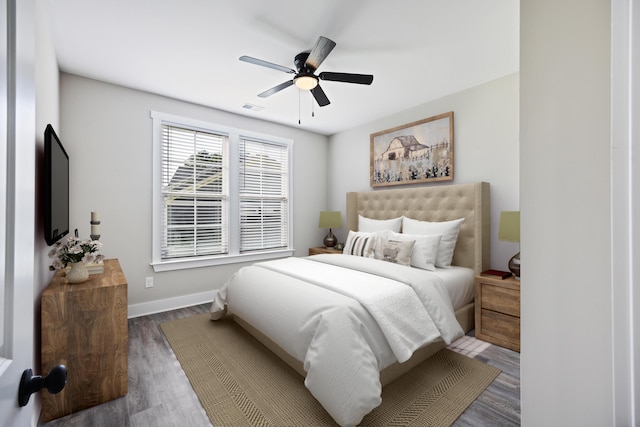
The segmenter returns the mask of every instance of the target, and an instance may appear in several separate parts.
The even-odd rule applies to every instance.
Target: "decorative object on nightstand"
[[[66,273],[66,278],[68,283],[73,284],[82,283],[86,281],[89,277],[89,273],[87,269],[84,261],[75,262],[71,263],[71,267]]]
[[[68,283],[82,283],[88,279],[90,273],[87,269],[86,263],[101,263],[104,258],[102,254],[97,254],[102,245],[98,240],[81,240],[77,237],[68,237],[64,243],[61,241],[56,242],[48,255],[54,259],[50,268],[52,270],[66,270],[66,279]]]
[[[334,228],[342,228],[342,219],[341,212],[337,211],[321,211],[319,219],[319,228],[328,228],[329,230],[327,235],[324,239],[324,244],[326,248],[330,248],[334,247],[337,243],[337,238],[333,235],[332,230]]]
[[[499,240],[503,241],[520,243],[520,211],[502,211],[500,217],[500,224],[498,238]],[[520,275],[520,251],[509,260],[508,268],[515,276],[519,281]]]
[[[97,211],[92,211],[91,214],[91,218],[90,222],[91,226],[91,232],[90,236],[92,240],[99,240],[100,236],[100,227],[101,221],[100,223],[99,215]]]
[[[100,231],[100,225],[101,223],[99,215],[97,211],[91,211],[91,216],[90,225],[91,227],[90,238],[95,241],[99,240],[101,236]],[[89,262],[86,264],[86,268],[90,274],[102,274],[104,271],[104,267],[102,259],[97,259],[93,262]]]
[[[513,276],[514,275],[510,272],[492,269],[490,269],[482,272],[481,271],[481,276],[486,277],[505,279]]]
[[[514,276],[504,279],[478,275],[476,279],[475,288],[475,337],[481,340],[520,352],[520,282]]]

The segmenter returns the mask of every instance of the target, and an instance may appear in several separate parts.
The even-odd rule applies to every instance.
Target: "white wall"
[[[90,211],[100,211],[103,252],[108,258],[119,258],[129,285],[129,304],[139,314],[147,308],[163,308],[152,303],[161,300],[195,294],[207,301],[208,292],[221,286],[242,264],[155,273],[151,267],[152,133],[151,110],[162,112],[254,131],[294,140],[293,238],[297,256],[306,256],[310,247],[321,243],[323,231],[317,228],[318,212],[326,209],[328,137],[306,131],[253,119],[85,78],[63,73],[61,77],[61,127],[59,135],[70,157],[70,219],[72,230],[77,227],[81,236],[88,237],[90,229]],[[145,289],[145,279],[148,275],[154,277],[154,288]]]
[[[454,111],[454,180],[431,185],[485,181],[490,183],[491,201],[491,268],[507,270],[508,261],[519,249],[519,244],[497,241],[500,210],[519,210],[519,188],[518,103],[519,76],[515,73],[407,110],[386,118],[333,135],[330,139],[329,209],[342,211],[344,216],[346,209],[346,192],[371,190],[369,178],[370,162],[370,134],[450,111]],[[336,233],[342,242],[346,237],[344,227]]]
[[[613,426],[612,349],[611,217],[610,68],[611,3],[603,0],[521,0],[520,141],[521,258],[524,265],[521,284],[521,335],[522,339],[521,368],[522,426]]]
[[[40,1],[35,1],[35,52],[36,56],[35,69],[35,142],[35,150],[34,211],[34,276],[33,285],[34,329],[33,333],[34,355],[34,361],[40,361],[40,351],[39,340],[41,327],[40,322],[41,293],[49,284],[54,273],[48,270],[52,260],[48,257],[49,248],[44,239],[44,197],[42,181],[44,162],[44,132],[46,125],[50,123],[57,128],[59,121],[59,75],[58,66],[52,41],[50,37],[46,16]],[[41,402],[39,393],[33,396],[34,408],[33,417],[37,419],[41,406]],[[42,374],[39,366],[33,366],[34,372],[38,375]]]
[[[48,286],[53,274],[48,268],[52,261],[48,256],[49,249],[44,239],[44,213],[42,178],[44,163],[44,131],[47,124],[52,124],[57,130],[59,126],[59,72],[53,44],[49,32],[48,22],[42,2],[37,1],[36,6],[36,140],[36,155],[35,208],[36,214],[35,221],[35,272],[36,278],[35,289],[36,307],[38,311],[41,291]]]

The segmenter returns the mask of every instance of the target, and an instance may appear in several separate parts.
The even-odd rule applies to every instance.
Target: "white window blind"
[[[288,147],[284,145],[267,142],[241,138],[239,146],[240,166],[239,194],[240,198],[240,252],[244,253],[257,250],[283,248],[287,248],[289,240],[288,196],[289,192]]]
[[[153,219],[152,266],[156,272],[240,262],[250,262],[293,255],[292,238],[291,162],[293,157],[293,141],[277,137],[168,114],[152,111],[153,127]]]
[[[163,225],[161,255],[162,260],[177,258],[223,254],[228,253],[229,243],[228,218],[229,214],[228,173],[228,137],[225,135],[167,125],[161,127],[162,155],[162,171]]]

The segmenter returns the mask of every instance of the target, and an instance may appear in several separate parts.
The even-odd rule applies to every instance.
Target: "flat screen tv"
[[[69,158],[63,146],[50,123],[45,129],[44,138],[45,147],[44,158],[44,189],[45,239],[48,245],[52,245],[64,236],[69,233]]]

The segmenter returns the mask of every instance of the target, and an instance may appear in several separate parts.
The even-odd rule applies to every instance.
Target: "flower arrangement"
[[[53,270],[59,270],[64,269],[67,265],[78,262],[101,262],[105,257],[101,254],[95,254],[102,247],[102,243],[97,240],[82,240],[73,236],[68,238],[65,242],[58,241],[48,254],[50,258],[55,258],[50,268]]]

